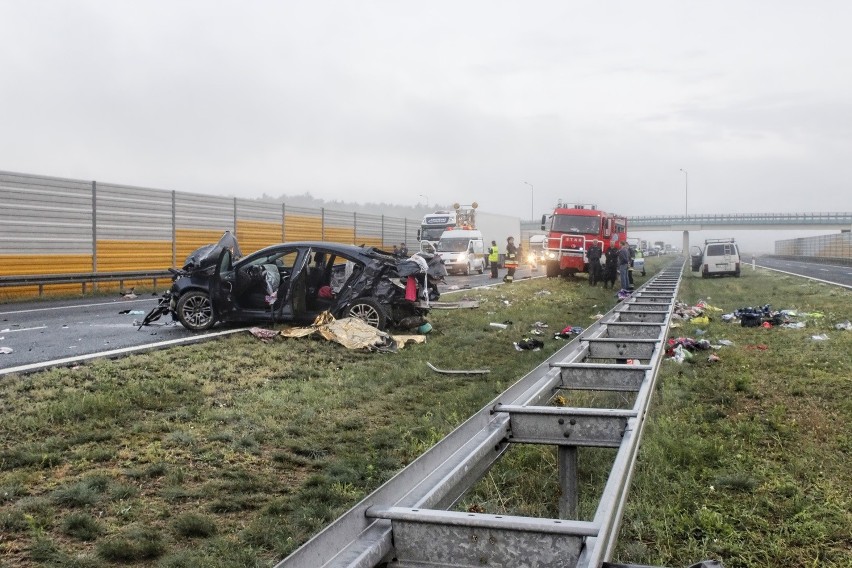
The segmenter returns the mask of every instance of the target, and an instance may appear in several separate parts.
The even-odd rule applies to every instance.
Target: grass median
[[[588,287],[583,280],[537,279],[463,295],[481,301],[478,309],[435,312],[429,341],[389,354],[348,351],[338,345],[305,338],[262,343],[248,334],[170,350],[5,379],[0,384],[0,566],[104,567],[125,564],[165,567],[271,566],[370,492],[565,343],[551,336],[565,326],[586,326],[616,304],[612,291]],[[764,303],[825,314],[803,330],[742,328],[713,319],[708,325],[672,330],[685,335],[703,328],[707,337],[727,336],[735,344],[720,351],[717,364],[697,357],[681,364],[666,361],[623,527],[618,556],[630,561],[684,566],[704,557],[721,557],[728,566],[764,566],[774,564],[848,566],[849,536],[849,389],[851,332],[834,332],[831,323],[852,317],[849,293],[790,277],[747,271],[740,279],[685,279],[680,296],[690,303],[702,298],[725,309]],[[512,451],[459,506],[467,509],[553,516],[557,506],[552,448],[523,447]],[[609,467],[606,455],[590,454],[581,459],[581,515],[593,513],[595,491]],[[526,336],[536,321],[548,323],[542,351],[516,351],[512,343]],[[488,375],[441,375],[428,369],[427,361],[440,368],[491,369]],[[648,276],[665,259],[652,259]],[[807,338],[823,333],[830,339],[818,342]],[[490,322],[507,323],[506,329],[491,328]]]

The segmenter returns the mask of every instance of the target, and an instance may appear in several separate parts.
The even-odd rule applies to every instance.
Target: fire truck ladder
[[[658,371],[664,356],[666,338],[681,277],[683,259],[677,259],[622,302],[366,498],[278,564],[275,568],[373,568],[377,566],[408,568],[463,568],[536,566],[540,567],[579,568],[625,566],[608,563],[614,548]],[[559,518],[541,518],[448,510],[473,486],[513,443],[557,445],[558,475],[560,487]],[[615,456],[592,520],[577,520],[578,498],[578,447],[614,448]],[[546,404],[564,390],[610,391],[634,398],[631,408],[572,408]]]

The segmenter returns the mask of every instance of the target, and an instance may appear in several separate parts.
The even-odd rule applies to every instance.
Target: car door
[[[292,319],[297,321],[306,317],[307,309],[307,284],[308,272],[307,267],[309,262],[313,255],[314,249],[310,247],[299,250],[299,254],[290,274],[289,285],[284,310],[285,315],[290,315]]]
[[[691,264],[691,269],[693,272],[697,272],[701,270],[701,268],[703,257],[703,249],[698,246],[693,246],[690,248]]]
[[[234,274],[232,263],[232,254],[229,248],[223,248],[219,254],[209,290],[211,302],[214,312],[220,316],[228,313],[233,310],[233,302]]]

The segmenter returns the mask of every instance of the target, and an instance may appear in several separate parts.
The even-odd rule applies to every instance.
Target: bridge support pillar
[[[685,258],[689,259],[690,255],[689,248],[690,248],[689,241],[689,233],[688,229],[683,231],[682,248],[682,253]]]

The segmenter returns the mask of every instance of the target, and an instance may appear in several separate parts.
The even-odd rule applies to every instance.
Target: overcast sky
[[[389,202],[405,205],[479,201],[482,210],[528,217],[546,212],[560,197],[629,215],[692,213],[852,211],[852,3],[847,0],[582,1],[552,0],[357,1],[0,0],[0,170],[245,197],[305,194],[329,200]]]

